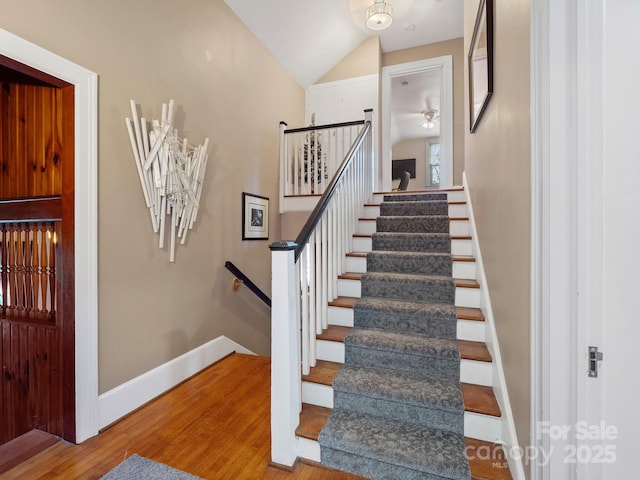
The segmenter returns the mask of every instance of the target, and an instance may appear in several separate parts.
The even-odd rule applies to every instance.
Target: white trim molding
[[[97,187],[98,131],[98,79],[97,74],[0,28],[0,54],[74,85],[75,109],[74,122],[75,156],[74,184],[75,192],[75,303],[76,386],[76,441],[81,442],[97,434],[98,366],[98,332],[97,247]]]
[[[441,155],[441,179],[440,188],[448,188],[453,187],[453,84],[452,55],[445,55],[439,57],[389,66],[382,68],[382,105],[381,109],[382,115],[382,141],[379,159],[382,172],[380,177],[382,185],[377,186],[378,190],[390,191],[392,182],[391,175],[391,154],[392,150],[391,137],[391,82],[393,77],[414,74],[434,70],[440,70],[440,133]]]
[[[99,413],[98,426],[102,429],[135,410],[146,403],[171,389],[180,383],[233,352],[254,355],[251,351],[224,336],[215,339],[165,363],[127,382],[104,393],[99,396]]]

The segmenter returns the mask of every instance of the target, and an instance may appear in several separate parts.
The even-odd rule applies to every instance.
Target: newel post
[[[286,194],[286,171],[287,149],[285,131],[287,127],[287,123],[281,121],[279,127],[280,151],[279,149],[280,163],[279,194],[279,212],[280,214],[284,213],[284,198]]]
[[[271,244],[272,266],[272,299],[271,318],[272,328],[271,353],[271,462],[292,467],[297,457],[297,450],[295,430],[298,426],[301,407],[300,351],[299,346],[299,282],[295,265],[295,253],[296,243],[283,241]]]
[[[373,109],[365,109],[364,112],[365,118],[365,122],[370,122],[371,127],[367,139],[366,149],[367,157],[367,167],[369,170],[369,175],[368,175],[370,183],[367,187],[370,191],[369,194],[375,190],[376,173],[375,164],[375,152],[376,150],[374,145],[373,122]]]

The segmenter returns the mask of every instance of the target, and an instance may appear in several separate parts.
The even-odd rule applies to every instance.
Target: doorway
[[[69,430],[68,440],[78,443],[98,434],[97,287],[97,94],[97,75],[86,69],[4,30],[0,29],[0,58],[5,67],[16,69],[27,68],[35,74],[67,83],[73,86],[73,151],[74,160],[72,183],[66,188],[73,193],[73,268],[66,271],[74,278],[73,294],[75,301],[73,308],[73,336],[75,343],[75,359],[70,359],[74,370],[75,394],[65,400],[75,408],[75,416],[71,419],[75,425],[74,431]]]
[[[392,162],[395,158],[393,148],[398,146],[398,139],[409,138],[414,142],[419,139],[421,149],[419,154],[421,161],[416,158],[416,178],[411,180],[419,188],[434,187],[428,184],[427,154],[429,146],[427,138],[431,138],[434,144],[437,137],[439,146],[439,188],[453,187],[453,94],[452,57],[448,55],[429,59],[390,66],[382,68],[382,145],[380,158],[381,188],[388,191],[393,187]],[[437,130],[432,130],[432,135],[426,127],[430,125],[437,126]],[[397,98],[400,103],[398,107],[393,108]],[[411,128],[411,133],[402,133],[400,129],[407,131]],[[399,157],[405,157],[404,152],[400,150]],[[428,133],[422,135],[421,130]],[[408,148],[416,147],[408,144]]]

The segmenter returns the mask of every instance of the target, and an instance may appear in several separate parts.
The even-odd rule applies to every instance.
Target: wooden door
[[[0,445],[35,428],[75,441],[74,263],[73,188],[74,153],[73,124],[74,87],[24,66],[6,65],[0,57],[0,80],[2,87],[0,99],[0,364],[2,369],[0,380]]]

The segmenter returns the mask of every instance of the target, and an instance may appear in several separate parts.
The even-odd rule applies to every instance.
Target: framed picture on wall
[[[242,240],[264,240],[268,239],[269,233],[269,198],[243,192],[242,196],[243,200],[242,213],[242,221],[243,227]]]
[[[479,6],[469,49],[468,59],[469,93],[470,132],[474,133],[477,129],[482,116],[493,93],[493,0],[480,0]]]

